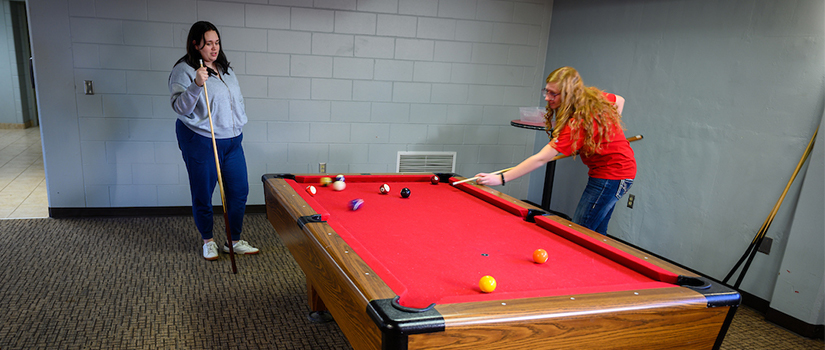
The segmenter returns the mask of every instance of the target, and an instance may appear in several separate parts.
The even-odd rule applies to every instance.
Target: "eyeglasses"
[[[541,92],[542,96],[548,96],[548,95],[554,98],[559,96],[561,94],[559,93],[553,93],[546,89],[541,89]]]

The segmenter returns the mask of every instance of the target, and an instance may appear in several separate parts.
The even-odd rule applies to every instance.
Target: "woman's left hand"
[[[480,173],[475,176],[479,178],[475,182],[480,185],[493,186],[497,186],[502,184],[499,174]]]

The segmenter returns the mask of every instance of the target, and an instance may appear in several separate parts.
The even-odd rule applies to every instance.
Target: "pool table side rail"
[[[446,304],[435,307],[444,316],[445,332],[425,335],[410,335],[410,348],[473,348],[466,344],[482,344],[488,349],[511,348],[545,348],[549,349],[598,348],[635,348],[639,349],[672,348],[717,349],[727,329],[725,322],[733,307],[707,308],[705,298],[700,294],[687,288],[674,287],[625,292],[615,292],[509,300],[505,303],[490,301],[473,303],[472,309],[463,304]],[[536,338],[547,339],[538,346]],[[499,323],[503,319],[512,320],[505,324]]]
[[[553,233],[581,246],[605,256],[618,263],[642,274],[651,279],[672,284],[676,284],[680,275],[662,268],[630,254],[615,247],[605,244],[605,239],[599,240],[593,237],[585,235],[576,230],[571,228],[571,224],[566,225],[554,220],[550,220],[546,217],[536,217],[535,220],[538,225]]]

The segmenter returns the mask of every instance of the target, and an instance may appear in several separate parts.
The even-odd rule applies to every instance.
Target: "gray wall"
[[[552,5],[544,0],[495,1],[479,0],[265,0],[234,1],[156,0],[29,0],[29,13],[41,118],[50,207],[129,207],[190,205],[188,183],[174,134],[174,114],[170,109],[167,77],[174,62],[184,54],[184,39],[193,21],[210,20],[221,29],[223,47],[239,77],[250,121],[244,131],[251,187],[249,204],[263,204],[260,175],[270,172],[318,172],[318,162],[327,162],[327,172],[394,172],[397,151],[457,151],[457,173],[469,175],[508,167],[532,153],[533,134],[510,126],[508,121],[518,118],[518,106],[538,106]],[[528,177],[511,183],[504,189],[518,197],[526,196]],[[96,95],[83,95],[83,80],[93,80]],[[217,190],[213,202],[221,204]]]
[[[822,0],[782,1],[593,1],[555,0],[545,74],[558,67],[568,65],[579,69],[585,83],[622,95],[627,99],[623,114],[628,136],[642,133],[646,138],[633,144],[640,170],[630,193],[637,195],[634,209],[628,209],[624,198],[616,209],[607,233],[721,280],[744,251],[775,205],[822,117],[825,92],[825,7]],[[823,174],[820,141],[818,159],[810,168],[806,165],[788,193],[767,235],[774,239],[771,255],[757,254],[741,289],[771,302],[792,299],[781,310],[809,323],[822,323],[823,287]],[[552,208],[571,214],[586,182],[586,170],[580,161],[567,159],[558,163]],[[794,273],[812,279],[794,286],[796,292],[778,294],[777,278],[784,257],[793,257]],[[800,197],[802,178],[811,193],[804,202]],[[537,137],[536,146],[546,144],[547,138]],[[783,282],[781,289],[787,291],[790,280]]]
[[[18,61],[15,55],[15,50],[12,19],[10,9],[10,0],[1,0],[0,5],[2,12],[0,15],[0,66],[5,79],[0,80],[0,124],[10,124],[21,125],[27,121],[24,119],[21,98],[18,71]]]

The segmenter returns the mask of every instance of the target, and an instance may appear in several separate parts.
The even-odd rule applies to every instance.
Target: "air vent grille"
[[[455,164],[456,152],[427,152],[405,151],[399,151],[396,172],[421,172],[444,173],[455,173]]]

